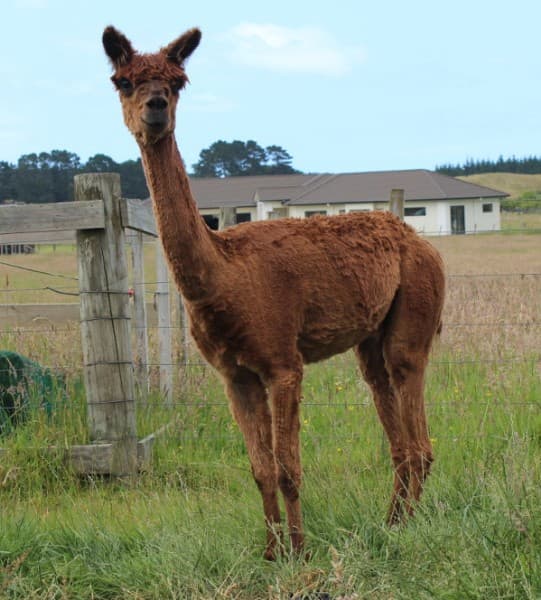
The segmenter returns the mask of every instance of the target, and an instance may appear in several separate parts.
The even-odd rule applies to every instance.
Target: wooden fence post
[[[404,189],[391,189],[390,204],[389,210],[391,212],[402,220],[404,220]]]
[[[136,347],[135,350],[135,377],[137,390],[142,398],[146,399],[149,389],[148,366],[149,361],[146,307],[146,296],[144,270],[144,256],[143,233],[137,230],[130,237],[130,241],[132,257],[132,280],[133,293]]]
[[[182,354],[184,367],[187,368],[189,363],[190,351],[190,333],[188,321],[188,317],[185,303],[182,295],[178,292],[179,314],[179,325],[181,330],[182,346]]]
[[[110,475],[123,475],[135,473],[137,469],[137,443],[131,342],[127,263],[125,249],[125,241],[120,212],[120,178],[118,174],[95,173],[75,176],[74,192],[76,201],[103,200],[105,221],[104,229],[78,230],[77,236],[81,329],[89,429],[92,442],[112,442]]]
[[[166,405],[171,405],[172,401],[172,372],[171,329],[170,300],[169,295],[168,269],[163,252],[161,241],[157,239],[156,246],[156,270],[157,288],[155,298],[155,302],[157,311],[158,329],[159,363],[159,369],[160,391],[164,397]]]

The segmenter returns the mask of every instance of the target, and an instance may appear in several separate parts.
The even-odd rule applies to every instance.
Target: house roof
[[[206,209],[224,206],[239,207],[254,207],[258,201],[278,201],[290,205],[346,204],[368,202],[388,202],[391,190],[397,188],[404,189],[406,201],[419,201],[478,198],[500,198],[508,196],[505,192],[466,182],[428,170],[413,170],[387,171],[335,174],[310,174],[272,175],[218,178],[191,178],[191,186],[199,208]]]

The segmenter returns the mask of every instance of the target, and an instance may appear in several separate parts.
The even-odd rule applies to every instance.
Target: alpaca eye
[[[119,89],[123,91],[129,91],[132,89],[132,85],[130,81],[126,78],[118,78],[120,79],[116,80],[116,84]]]
[[[173,93],[177,93],[179,91],[184,87],[185,83],[183,79],[176,79],[171,82],[170,86]]]

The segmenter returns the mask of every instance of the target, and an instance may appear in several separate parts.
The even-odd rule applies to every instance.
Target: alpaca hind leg
[[[410,514],[420,497],[433,460],[433,454],[426,421],[424,401],[425,372],[432,343],[441,326],[441,317],[444,299],[445,282],[441,260],[433,248],[420,239],[406,247],[401,266],[401,283],[386,321],[383,343],[383,352],[387,371],[400,404],[400,416],[407,453],[407,468],[409,472],[409,489],[407,510]]]
[[[387,366],[393,387],[400,400],[400,417],[407,456],[405,466],[408,473],[407,477],[409,485],[406,509],[409,514],[413,514],[415,504],[420,498],[424,483],[429,473],[433,458],[433,453],[427,426],[424,403],[424,378],[428,353],[428,345],[417,347],[410,340],[415,338],[400,337],[396,332],[386,340],[384,351]]]
[[[253,476],[262,496],[267,534],[266,550],[264,556],[271,561],[275,558],[276,546],[282,544],[281,535],[280,514],[277,493],[276,469],[273,454],[272,431],[272,420],[265,389],[258,376],[250,371],[243,369],[235,372],[234,376],[227,380],[226,390],[231,403],[231,410],[243,434],[247,448]]]
[[[389,441],[394,469],[394,480],[393,491],[388,516],[388,523],[392,525],[399,522],[402,518],[408,494],[410,475],[407,460],[407,448],[402,429],[399,400],[391,384],[389,375],[384,362],[381,337],[367,339],[356,348],[356,352],[363,375],[372,390],[375,406],[379,417]]]
[[[424,404],[424,366],[420,358],[418,367],[406,366],[394,370],[393,381],[401,396],[403,409],[403,420],[409,441],[408,446],[408,461],[410,473],[410,499],[414,503],[419,501],[425,481],[428,476],[434,459],[431,441],[429,437]],[[409,504],[409,512],[413,513],[413,505]]]
[[[299,416],[300,390],[302,375],[302,362],[299,369],[279,372],[272,378],[270,386],[270,393],[273,410],[274,451],[277,469],[277,477],[279,486],[284,498],[291,541],[293,552],[301,553],[304,543],[302,524],[301,505],[299,496],[302,473],[300,459],[299,434],[300,424]]]

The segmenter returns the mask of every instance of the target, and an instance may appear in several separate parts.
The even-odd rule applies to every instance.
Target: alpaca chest
[[[215,367],[219,368],[223,364],[225,355],[242,348],[245,328],[243,315],[224,304],[214,304],[204,306],[187,308],[191,324],[190,329],[192,336],[204,358]]]

